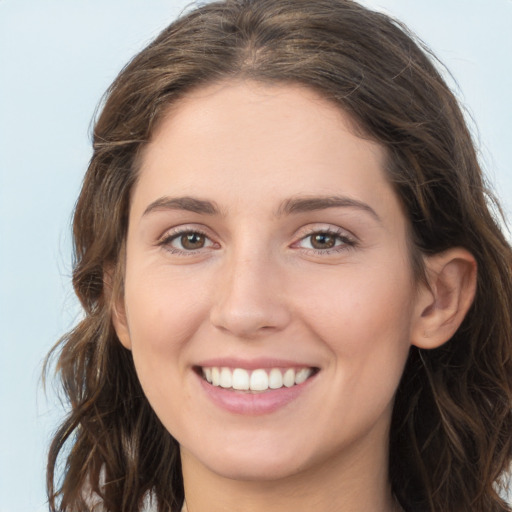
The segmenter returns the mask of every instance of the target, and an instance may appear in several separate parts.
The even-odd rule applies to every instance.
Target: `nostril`
[[[224,332],[228,332],[240,338],[251,338],[283,328],[288,322],[287,314],[278,311],[278,307],[272,308],[254,306],[250,308],[243,309],[239,307],[235,309],[222,308],[221,306],[217,306],[212,312],[210,316],[211,323],[218,329]]]

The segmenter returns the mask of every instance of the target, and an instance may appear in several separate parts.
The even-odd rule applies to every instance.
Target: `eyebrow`
[[[276,211],[275,215],[280,216],[322,210],[332,208],[353,208],[361,210],[368,213],[378,221],[382,221],[379,216],[367,203],[345,196],[314,196],[312,197],[298,197],[285,200]],[[164,196],[152,202],[144,211],[143,216],[155,211],[162,210],[182,210],[200,214],[213,215],[220,215],[220,210],[214,202],[188,196],[180,197],[172,197]]]
[[[316,196],[314,197],[299,197],[286,200],[280,207],[277,212],[278,216],[285,214],[289,214],[306,212],[322,210],[330,208],[355,208],[367,212],[378,221],[381,222],[381,219],[374,209],[364,202],[345,196]]]
[[[164,196],[151,203],[144,211],[143,216],[157,210],[181,210],[188,211],[200,214],[214,215],[218,215],[220,211],[214,202],[209,201],[187,196],[174,198],[166,196]]]

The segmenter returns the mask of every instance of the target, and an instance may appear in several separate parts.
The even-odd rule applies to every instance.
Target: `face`
[[[132,196],[126,254],[125,294],[118,306],[114,321],[121,342],[132,351],[136,369],[146,396],[167,430],[181,443],[183,459],[230,478],[255,479],[278,478],[351,457],[372,464],[377,453],[385,453],[393,399],[407,356],[414,322],[415,286],[407,246],[407,224],[401,206],[384,173],[385,152],[378,144],[355,136],[349,117],[313,92],[298,86],[266,86],[245,82],[212,85],[189,95],[165,118],[143,154],[139,179]]]

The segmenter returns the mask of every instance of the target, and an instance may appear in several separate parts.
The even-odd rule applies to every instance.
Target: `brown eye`
[[[316,249],[328,249],[332,248],[336,245],[336,241],[337,237],[331,234],[327,233],[316,233],[310,236],[310,242],[312,247]]]
[[[205,234],[199,231],[194,231],[184,230],[175,234],[166,235],[158,244],[175,254],[184,254],[188,252],[198,251],[205,249],[215,248],[216,244]]]
[[[184,233],[186,234],[181,235],[179,239],[182,247],[187,250],[195,250],[203,248],[205,246],[206,238],[204,234],[194,232]]]
[[[320,229],[311,232],[296,242],[293,246],[296,247],[307,250],[313,250],[317,256],[322,254],[326,256],[340,253],[341,252],[357,246],[356,240],[347,232],[339,228],[335,228],[336,231],[327,229],[325,230]]]

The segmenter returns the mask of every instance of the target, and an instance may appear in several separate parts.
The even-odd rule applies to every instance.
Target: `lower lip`
[[[216,405],[229,412],[242,415],[260,415],[269,414],[282,408],[294,401],[303,393],[307,390],[315,376],[311,377],[303,383],[295,385],[289,388],[285,387],[274,390],[270,389],[264,392],[253,393],[228,389],[212,385],[198,375],[201,386],[211,401]]]

